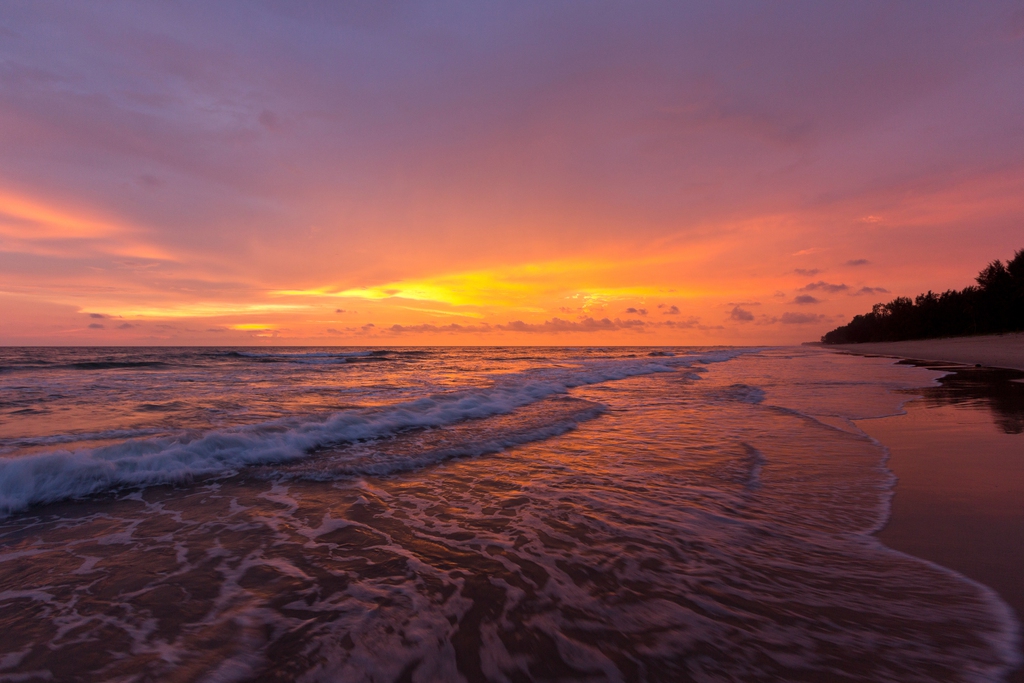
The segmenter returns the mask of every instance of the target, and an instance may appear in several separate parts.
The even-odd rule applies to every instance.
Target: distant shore
[[[824,345],[823,348],[864,354],[890,356],[911,359],[950,362],[971,365],[1024,370],[1024,333],[1009,333],[1001,335],[978,336],[871,343]]]

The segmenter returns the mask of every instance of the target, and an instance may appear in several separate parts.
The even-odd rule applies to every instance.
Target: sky
[[[57,2],[11,0],[0,13],[0,344],[409,345],[460,344],[654,345],[787,344],[808,341],[893,297],[967,286],[986,263],[1024,248],[1024,4],[1017,2],[629,2],[530,0],[482,2]]]

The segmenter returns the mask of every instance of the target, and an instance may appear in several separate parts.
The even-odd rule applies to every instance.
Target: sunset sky
[[[1024,247],[1024,6],[1019,2],[442,2],[5,3],[0,14],[0,344],[777,344],[807,341],[894,296],[967,286],[984,263]]]

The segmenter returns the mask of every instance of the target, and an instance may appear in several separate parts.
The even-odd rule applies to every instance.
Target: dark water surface
[[[888,549],[873,536],[888,514],[894,479],[884,464],[885,450],[850,421],[899,413],[907,388],[934,385],[933,371],[811,349],[614,349],[8,349],[0,351],[0,657],[0,681],[515,681],[538,680],[633,681],[995,681],[1017,662],[1016,623],[993,591],[940,566]]]

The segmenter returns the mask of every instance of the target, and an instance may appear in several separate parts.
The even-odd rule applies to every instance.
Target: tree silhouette
[[[1024,249],[1020,249],[1006,265],[997,259],[986,266],[976,278],[977,285],[967,287],[962,290],[948,290],[940,294],[929,291],[914,298],[898,297],[885,304],[875,304],[870,313],[855,316],[852,321],[825,334],[820,340],[826,344],[837,344],[890,341],[1012,332],[1024,330]]]

